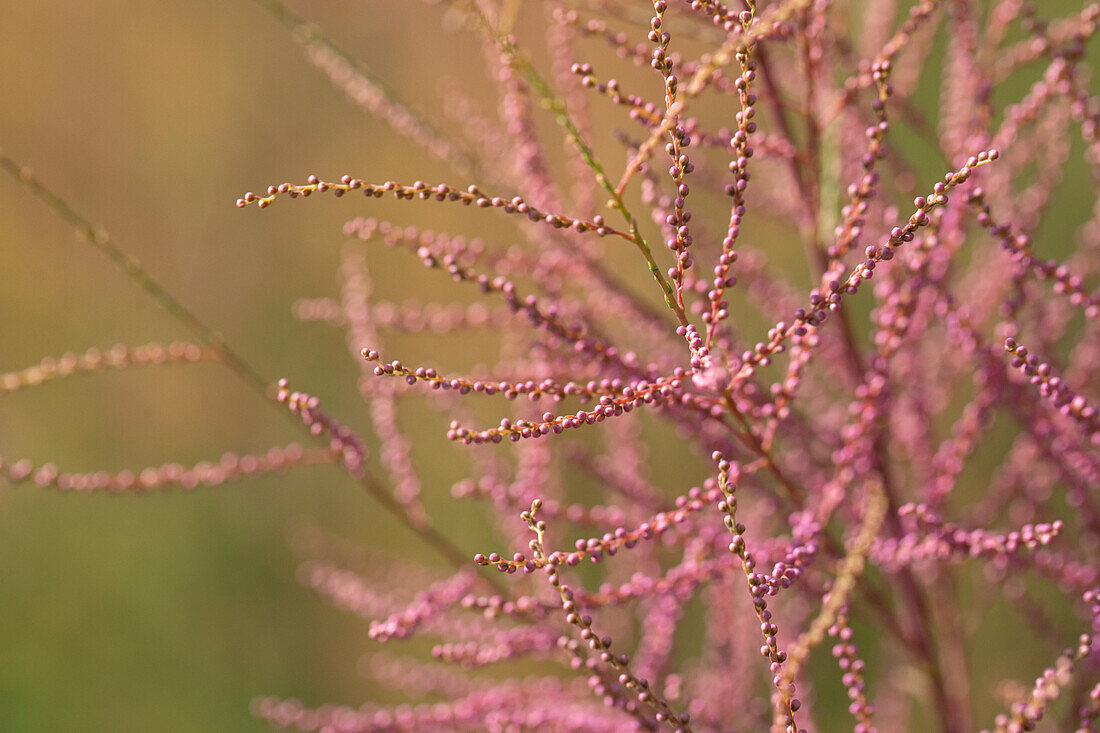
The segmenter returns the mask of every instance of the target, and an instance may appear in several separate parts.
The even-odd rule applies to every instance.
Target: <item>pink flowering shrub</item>
[[[313,195],[353,196],[336,297],[295,302],[296,317],[341,327],[359,369],[371,434],[350,428],[356,406],[327,405],[284,380],[273,386],[225,340],[141,269],[119,246],[7,157],[1,163],[194,332],[198,341],[74,354],[0,377],[3,392],[78,373],[182,361],[215,360],[288,409],[317,442],[195,465],[81,475],[4,459],[3,476],[66,490],[132,492],[201,485],[323,461],[334,462],[436,553],[433,568],[400,565],[362,575],[322,557],[300,567],[301,582],[369,621],[372,640],[392,647],[419,636],[432,639],[431,657],[370,652],[365,673],[418,699],[414,704],[341,707],[261,697],[253,712],[271,723],[307,731],[551,730],[568,731],[1033,730],[1096,730],[1100,709],[1100,214],[1100,111],[1086,51],[1100,21],[1100,4],[1055,20],[1027,2],[890,2],[653,0],[652,7],[613,2],[453,2],[456,32],[480,35],[500,107],[485,110],[455,93],[449,125],[410,109],[369,70],[275,0],[261,2],[296,35],[310,61],[359,105],[454,169],[454,183],[309,177],[241,196],[236,205],[266,207]],[[444,437],[465,447],[471,472],[452,487],[453,500],[478,501],[500,533],[498,546],[471,549],[442,506],[429,506],[398,413],[407,399],[419,399],[451,421]],[[1041,627],[1050,662],[1034,680],[994,691],[1005,712],[991,721],[974,716],[1000,650],[973,642],[993,608],[1006,599]],[[503,243],[373,217],[373,198],[407,200],[411,222],[423,205],[469,207],[516,222],[514,238]],[[405,363],[381,339],[383,329],[442,336],[489,332],[493,345],[466,374],[451,370],[445,349],[429,363]],[[371,249],[404,249],[431,271],[405,288],[418,302],[378,302],[372,293]],[[1092,178],[1093,212],[1052,210],[1064,168],[1082,149]],[[1044,240],[1043,221],[1072,216],[1079,230],[1073,243]],[[441,276],[469,289],[465,301],[428,302]],[[658,461],[675,461],[682,484],[654,480]]]

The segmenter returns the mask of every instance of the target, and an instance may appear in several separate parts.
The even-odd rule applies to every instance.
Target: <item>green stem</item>
[[[555,94],[549,85],[509,37],[499,32],[480,8],[474,7],[474,13],[485,30],[493,39],[510,62],[523,76],[545,107],[554,114],[556,121],[566,132],[567,139],[577,148],[586,165],[593,171],[596,181],[610,196],[609,207],[618,210],[628,225],[632,241],[646,260],[650,273],[661,289],[666,304],[673,311],[682,327],[689,325],[684,309],[677,304],[673,288],[664,276],[640,230],[636,219],[627,208],[620,193],[607,177],[605,170],[569,115],[565,102]]]

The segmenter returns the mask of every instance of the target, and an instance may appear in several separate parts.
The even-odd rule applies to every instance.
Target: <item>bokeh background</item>
[[[0,146],[103,228],[168,288],[219,330],[272,380],[282,376],[324,398],[331,412],[362,428],[367,414],[355,388],[357,371],[338,330],[295,322],[289,309],[296,298],[335,294],[343,220],[365,212],[361,200],[311,199],[307,207],[238,210],[233,203],[242,192],[313,173],[450,181],[450,171],[353,106],[310,64],[288,32],[253,2],[1,3],[6,39],[0,50]],[[134,497],[74,496],[22,486],[0,488],[0,731],[242,731],[267,729],[249,716],[249,701],[259,693],[355,704],[373,695],[355,669],[368,642],[366,623],[323,602],[295,581],[294,536],[314,525],[346,540],[433,562],[336,468],[321,466],[217,488]],[[95,375],[5,396],[0,403],[0,456],[55,462],[65,471],[119,469],[218,458],[225,451],[255,452],[302,438],[301,433],[216,363]],[[46,356],[97,347],[191,338],[187,332],[41,204],[6,177],[0,181],[0,372],[23,368]],[[439,31],[444,11],[418,3],[298,3],[299,8],[423,110],[437,104],[439,74],[425,57],[483,84],[478,43]],[[377,294],[400,300],[424,274],[418,264],[383,253]],[[438,508],[451,484],[428,465],[426,480]],[[433,212],[406,212],[408,222],[430,220]],[[485,545],[482,536],[463,543],[471,554]],[[434,449],[451,449],[433,425]]]
[[[241,211],[233,203],[243,192],[314,173],[331,179],[348,172],[368,180],[467,182],[358,109],[306,61],[289,33],[251,0],[2,2],[0,6],[0,147],[94,221],[270,378],[289,377],[295,386],[319,395],[332,413],[362,428],[368,416],[355,387],[357,371],[339,330],[294,321],[289,310],[296,298],[334,295],[343,221],[368,212],[422,225],[499,237],[514,235],[511,223],[441,206],[324,197]],[[357,659],[372,646],[363,621],[331,607],[295,582],[296,538],[313,528],[381,553],[435,561],[332,466],[319,466],[215,488],[120,497],[71,495],[29,487],[0,485],[0,731],[245,731],[265,729],[247,712],[250,699],[261,694],[299,698],[312,705],[387,698],[356,673]],[[226,450],[253,452],[301,438],[300,433],[216,363],[117,372],[75,378],[0,398],[0,457],[56,462],[67,471],[110,470],[217,458]],[[0,177],[0,372],[19,369],[65,351],[189,338],[189,334],[11,178]],[[444,7],[393,0],[291,3],[410,102],[439,120],[444,83],[459,83],[471,98],[491,105],[480,43],[469,33],[449,29]],[[401,414],[416,444],[430,510],[450,517],[443,529],[471,553],[492,548],[492,534],[475,511],[452,507],[448,487],[461,474],[457,451],[442,438],[443,422],[414,411]],[[371,253],[378,297],[396,300],[431,289],[442,300],[450,283],[397,252]],[[458,339],[400,341],[403,360],[459,369],[478,360]],[[1051,238],[1068,237],[1091,205],[1084,165],[1071,162],[1061,205],[1081,214],[1047,226]],[[1006,652],[1006,663],[1025,680],[1049,659]],[[1043,3],[1052,14],[1075,4]],[[943,173],[933,157],[928,163],[933,178]]]

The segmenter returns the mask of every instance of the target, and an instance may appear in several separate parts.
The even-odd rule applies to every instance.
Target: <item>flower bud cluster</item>
[[[283,379],[278,382],[278,401],[286,405],[292,413],[296,414],[312,434],[328,438],[330,451],[339,458],[344,468],[354,475],[361,474],[364,470],[368,453],[365,443],[352,429],[336,421],[321,409],[319,399],[306,393],[290,391],[288,380]]]
[[[1040,392],[1059,411],[1076,422],[1094,446],[1100,446],[1100,411],[1083,396],[1072,389],[1061,378],[1054,374],[1053,368],[1048,362],[1041,362],[1037,356],[1029,352],[1027,348],[1018,344],[1014,339],[1010,338],[1005,340],[1005,350],[1013,355],[1012,365],[1028,377],[1030,382],[1039,386]]]
[[[59,357],[45,357],[39,364],[17,371],[0,374],[0,394],[38,386],[47,381],[64,378],[79,374],[88,374],[104,370],[123,369],[135,366],[156,365],[218,360],[221,354],[215,349],[185,342],[173,342],[166,345],[151,343],[135,347],[118,344],[106,350],[92,348],[81,354],[67,353]]]
[[[281,472],[300,466],[331,462],[331,454],[324,450],[304,449],[300,444],[292,443],[282,448],[276,447],[257,455],[226,453],[217,461],[203,461],[187,467],[178,463],[167,463],[135,470],[125,470],[117,472],[100,471],[84,473],[63,472],[53,462],[37,466],[25,459],[9,462],[0,459],[0,475],[12,483],[32,482],[39,487],[53,487],[62,491],[120,493],[142,493],[156,489],[212,487],[254,476]]]

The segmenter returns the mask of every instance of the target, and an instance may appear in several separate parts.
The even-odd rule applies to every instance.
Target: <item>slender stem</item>
[[[673,288],[664,276],[639,228],[637,220],[625,205],[621,193],[610,181],[603,167],[569,115],[564,101],[554,93],[551,88],[509,36],[496,29],[483,11],[475,5],[472,10],[482,26],[525,79],[547,109],[553,113],[558,124],[565,129],[569,141],[576,147],[587,166],[593,171],[596,181],[610,196],[609,207],[618,210],[628,225],[630,237],[647,262],[649,271],[661,289],[666,303],[676,316],[680,324],[686,327],[689,323],[683,307],[678,304]]]
[[[805,502],[805,492],[785,475],[775,462],[771,453],[762,443],[759,438],[753,431],[747,420],[737,407],[728,390],[723,396],[726,407],[741,426],[743,430],[734,432],[748,447],[759,455],[764,461],[769,470],[785,489],[789,499],[796,508],[801,510]]]
[[[916,577],[908,567],[902,567],[897,574],[902,594],[914,615],[913,637],[925,665],[943,733],[961,733],[963,728],[955,713],[955,701],[949,693],[936,641],[934,622],[927,598]],[[890,471],[883,459],[886,437],[882,431],[876,431],[873,457],[876,472],[881,476],[888,507],[887,520],[891,533],[899,537],[904,534],[898,515],[898,502]]]
[[[787,115],[787,109],[775,81],[769,62],[769,55],[764,44],[758,44],[754,50],[762,81],[768,92],[767,100],[772,108],[780,133],[793,144],[797,141]],[[806,169],[816,170],[816,164],[807,164],[802,156],[787,158],[787,163],[798,187],[800,196],[807,205],[807,210],[812,210],[817,207],[809,205],[815,202],[816,198],[812,190],[812,184],[807,180]],[[807,145],[811,161],[816,160],[814,141],[810,140]],[[807,119],[812,118],[812,111],[807,110]]]

